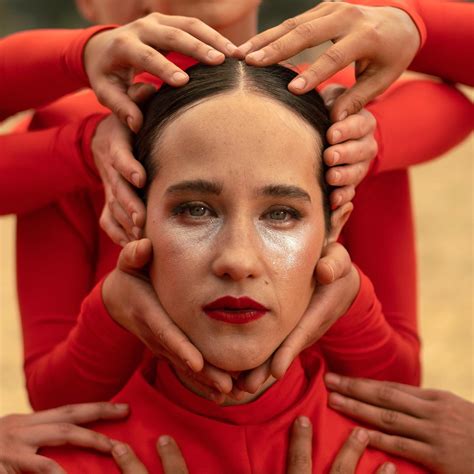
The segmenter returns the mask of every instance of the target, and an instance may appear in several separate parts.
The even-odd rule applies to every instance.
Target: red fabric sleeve
[[[0,215],[12,213],[19,214],[40,208],[56,199],[63,194],[90,187],[101,187],[102,184],[97,172],[90,149],[90,143],[98,123],[105,116],[101,114],[94,114],[81,121],[50,129],[0,135],[0,148],[2,152],[2,158],[0,162]]]
[[[374,115],[377,121],[376,139],[379,146],[378,154],[372,165],[371,173],[375,174],[397,169],[405,169],[409,166],[433,159],[441,155],[459,143],[468,136],[473,127],[474,108],[471,102],[455,88],[447,85],[427,80],[418,80],[414,81],[398,81],[376,101],[368,105],[367,109]]]
[[[92,204],[86,193],[77,194],[30,214],[18,217],[17,240],[17,266],[18,292],[23,328],[26,382],[31,404],[34,409],[45,409],[69,403],[106,400],[117,393],[133,373],[142,357],[142,345],[139,340],[116,324],[109,316],[102,302],[100,283],[94,288],[100,262],[97,221],[91,208]]]
[[[39,107],[75,90],[89,85],[83,64],[83,50],[88,40],[97,33],[112,27],[103,25],[80,30],[40,30],[17,33],[0,40],[0,89],[1,93],[0,108],[0,120],[23,110]]]
[[[320,345],[331,370],[357,377],[365,377],[382,380],[389,380],[412,384],[419,384],[419,364],[418,357],[413,358],[414,353],[411,341],[388,323],[382,311],[382,306],[375,295],[374,288],[368,278],[359,271],[361,282],[359,293],[348,312],[336,322],[320,341]]]
[[[474,62],[472,58],[474,47],[474,5],[467,1],[411,0],[415,4],[420,15],[423,19],[427,30],[427,41],[409,68],[415,71],[438,76],[446,80],[474,86]]]

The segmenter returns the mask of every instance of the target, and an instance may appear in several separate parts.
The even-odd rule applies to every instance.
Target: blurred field
[[[473,182],[474,138],[469,139],[441,159],[412,169],[412,183],[417,229],[417,242],[419,261],[421,332],[423,338],[424,386],[450,390],[474,402],[473,318]],[[21,341],[18,311],[15,292],[14,253],[14,217],[0,217],[0,414],[27,411],[29,407],[23,386]]]

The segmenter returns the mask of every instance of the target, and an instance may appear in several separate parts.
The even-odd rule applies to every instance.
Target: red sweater
[[[25,344],[25,369],[31,402],[35,408],[44,408],[77,401],[108,399],[120,389],[133,372],[141,356],[142,346],[135,338],[118,327],[103,310],[100,317],[85,310],[78,316],[81,303],[100,278],[113,268],[118,250],[97,227],[102,202],[100,191],[72,193],[59,201],[43,207],[60,193],[84,189],[98,183],[89,149],[97,115],[80,121],[85,116],[101,109],[90,94],[64,99],[37,114],[31,124],[31,132],[3,137],[4,160],[0,162],[0,202],[4,212],[23,212],[18,221],[18,285]],[[375,331],[351,340],[352,327],[337,323],[321,342],[333,369],[356,375],[417,383],[419,378],[418,343],[416,321],[415,261],[408,184],[405,171],[397,171],[372,178],[359,187],[355,211],[345,232],[345,241],[355,260],[373,280],[385,312],[385,319],[379,311],[373,319]],[[384,139],[378,161],[388,168],[404,167],[409,161],[430,159],[461,140],[470,130],[471,105],[463,96],[447,86],[425,82],[393,87],[383,99],[371,105],[371,111],[379,118],[378,135]],[[438,134],[409,136],[422,124],[427,128],[439,130]],[[420,92],[424,92],[424,103],[417,102]],[[18,162],[25,164],[19,174]],[[34,181],[28,173],[35,169]],[[356,325],[357,334],[365,328]],[[41,207],[37,212],[25,212]],[[51,392],[52,386],[61,388]]]
[[[338,451],[356,423],[327,407],[327,394],[322,377],[326,369],[324,359],[315,347],[301,355],[293,364],[283,379],[276,383],[255,401],[241,406],[221,407],[192,393],[181,384],[166,362],[161,361],[136,373],[113,401],[130,403],[132,413],[126,421],[96,423],[92,427],[112,438],[128,442],[151,472],[160,474],[162,470],[155,446],[158,436],[168,434],[176,438],[191,473],[217,473],[241,474],[248,473],[285,473],[289,433],[292,424],[297,416],[306,415],[311,419],[313,426],[313,473],[327,473]],[[69,447],[48,449],[43,453],[59,462],[68,473],[108,473],[119,472],[111,458],[88,451]],[[372,473],[384,462],[391,460],[403,474],[424,472],[422,469],[402,460],[368,448],[357,466],[357,473]],[[363,279],[361,290],[358,297],[344,318],[366,321],[372,308],[378,305],[372,288],[367,279]],[[97,293],[88,298],[88,304],[101,306],[100,298]]]

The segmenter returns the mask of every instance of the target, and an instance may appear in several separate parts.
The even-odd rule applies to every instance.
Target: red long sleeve
[[[44,409],[68,403],[104,400],[116,394],[134,371],[142,357],[142,344],[132,335],[121,328],[111,319],[102,303],[99,284],[93,291],[91,297],[86,297],[100,278],[114,267],[119,248],[112,244],[97,227],[97,213],[100,209],[100,196],[94,201],[86,192],[73,194],[58,202],[33,213],[19,216],[17,232],[17,261],[18,291],[23,329],[26,381],[31,404],[36,409]]]
[[[23,110],[39,107],[80,88],[88,86],[88,80],[83,67],[83,49],[88,40],[98,32],[112,27],[103,25],[80,30],[40,30],[17,33],[0,40],[0,89],[1,93],[0,108],[0,120]]]
[[[446,80],[474,86],[474,64],[472,57],[474,46],[474,5],[466,1],[461,2],[432,0],[411,0],[425,23],[427,34],[427,40],[409,68],[415,71],[438,76]]]

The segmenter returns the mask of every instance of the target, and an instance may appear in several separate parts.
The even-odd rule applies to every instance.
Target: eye
[[[215,213],[207,206],[201,203],[185,203],[181,204],[172,210],[173,215],[180,215],[185,217],[198,218],[206,217],[215,216]]]
[[[275,208],[268,211],[263,217],[275,223],[279,224],[301,219],[301,215],[296,209],[283,207]]]

